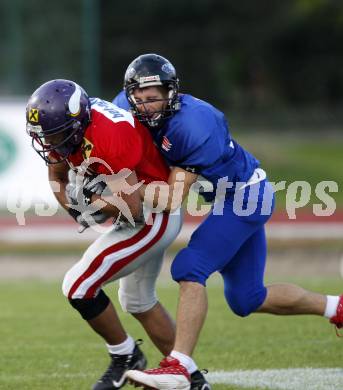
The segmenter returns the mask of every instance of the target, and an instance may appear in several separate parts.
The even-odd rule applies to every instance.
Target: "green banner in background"
[[[0,129],[0,175],[4,173],[12,164],[15,160],[17,156],[17,147],[13,138],[11,137],[6,133]]]

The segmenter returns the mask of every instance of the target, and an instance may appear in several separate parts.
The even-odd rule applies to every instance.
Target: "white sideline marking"
[[[290,368],[288,369],[250,370],[224,371],[213,371],[205,375],[208,380],[211,384],[221,384],[235,386],[243,389],[249,387],[267,390],[338,390],[343,389],[343,368]],[[0,373],[0,378],[3,382],[16,381],[26,382],[35,378],[44,379],[65,378],[69,379],[88,378],[92,376],[96,377],[97,373],[93,373],[89,372],[70,373],[66,372],[56,372],[48,374],[28,375],[27,374],[7,375]]]
[[[222,384],[233,385],[241,387],[255,387],[263,389],[280,390],[302,390],[306,389],[317,390],[334,390],[343,389],[343,368],[291,368],[289,369],[252,370],[222,371],[216,371],[206,374],[206,377],[211,384]]]

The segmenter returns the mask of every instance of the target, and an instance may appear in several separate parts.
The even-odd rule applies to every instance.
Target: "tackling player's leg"
[[[214,272],[223,269],[232,260],[242,244],[262,227],[269,215],[258,218],[254,215],[247,221],[235,215],[230,204],[225,204],[225,217],[211,214],[197,229],[193,234],[188,246],[179,252],[172,265],[172,278],[180,284],[180,295],[177,316],[177,329],[175,345],[169,357],[161,362],[160,367],[142,372],[128,370],[127,375],[129,379],[138,384],[143,384],[148,387],[160,389],[180,389],[185,390],[191,388],[191,374],[197,370],[196,365],[192,358],[192,354],[205,318],[207,310],[206,279]],[[249,310],[257,308],[262,302],[264,298],[264,293],[255,302],[256,307],[251,306]]]

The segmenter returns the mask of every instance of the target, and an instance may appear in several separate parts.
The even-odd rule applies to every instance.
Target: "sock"
[[[106,345],[110,354],[125,355],[131,354],[133,352],[135,345],[135,343],[133,339],[129,334],[124,342],[116,345],[110,345],[106,343]]]
[[[169,355],[176,359],[186,368],[189,373],[189,374],[193,374],[194,372],[198,370],[198,368],[196,364],[192,358],[191,357],[177,351],[173,350]]]
[[[336,313],[339,302],[340,297],[338,296],[329,296],[328,294],[327,298],[327,302],[325,310],[324,315],[326,318],[330,318],[336,315]]]

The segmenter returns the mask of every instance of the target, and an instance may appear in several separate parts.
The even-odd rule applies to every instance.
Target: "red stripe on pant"
[[[101,265],[105,257],[122,249],[127,248],[136,244],[149,234],[154,224],[146,225],[134,236],[126,240],[117,243],[107,248],[98,255],[92,262],[87,269],[75,282],[69,291],[68,298],[71,299],[73,295],[82,282],[91,276]],[[160,239],[166,230],[169,216],[168,214],[163,214],[161,227],[153,239],[144,246],[134,253],[115,262],[106,273],[89,288],[83,298],[88,299],[93,298],[96,292],[101,285],[103,283],[124,267],[136,259],[140,255],[146,251]],[[155,215],[152,216],[155,223]]]

